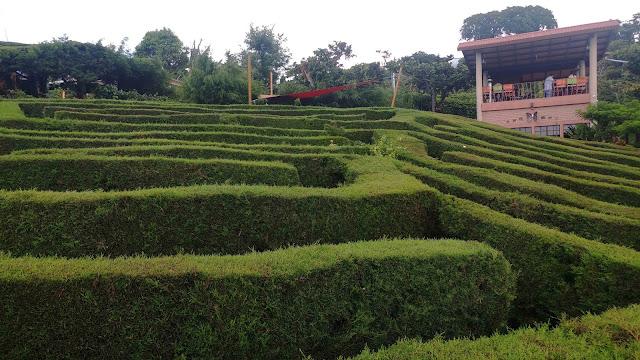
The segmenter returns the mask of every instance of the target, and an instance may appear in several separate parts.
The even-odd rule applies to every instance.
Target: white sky
[[[213,1],[115,0],[104,1],[76,0],[53,1],[15,0],[0,0],[0,39],[19,42],[36,43],[66,34],[73,40],[119,44],[123,37],[129,37],[128,47],[133,49],[141,39],[146,31],[169,26],[187,45],[202,38],[205,45],[212,45],[215,57],[221,59],[225,50],[238,51],[250,24],[263,25],[275,24],[276,31],[285,33],[294,61],[310,55],[314,49],[325,46],[334,39],[351,43],[357,57],[349,63],[380,61],[376,49],[389,49],[395,57],[410,55],[415,51],[460,56],[455,50],[460,39],[459,30],[465,18],[476,13],[502,9],[514,5],[540,5],[553,10],[560,27],[612,19],[627,20],[635,13],[640,12],[640,2],[631,0],[612,0],[604,2],[588,0],[576,1],[562,0],[522,1],[518,0],[450,1],[404,0],[388,1],[370,0],[366,1],[330,0]]]

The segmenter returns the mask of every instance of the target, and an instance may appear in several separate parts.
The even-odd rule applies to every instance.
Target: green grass
[[[19,119],[26,119],[26,117],[20,109],[17,102],[14,101],[0,100],[0,120],[8,119],[12,120]]]

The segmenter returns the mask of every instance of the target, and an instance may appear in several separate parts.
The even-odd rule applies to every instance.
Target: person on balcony
[[[554,78],[551,74],[545,78],[544,83],[544,97],[551,97],[553,94],[553,90]]]

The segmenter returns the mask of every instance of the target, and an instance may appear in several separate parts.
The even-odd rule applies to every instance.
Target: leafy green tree
[[[557,22],[551,10],[545,8],[540,6],[512,6],[500,11],[494,11],[472,15],[464,20],[463,25],[460,31],[462,38],[466,40],[490,38],[495,37],[512,34],[516,34],[553,28],[557,28]]]
[[[224,63],[213,61],[207,51],[193,59],[190,72],[184,81],[182,89],[182,96],[184,100],[197,103],[223,104],[247,103],[247,89],[246,72],[234,61],[228,61]],[[259,92],[257,86],[252,90],[252,94],[256,94]]]
[[[302,60],[300,64],[294,63],[289,73],[289,75],[294,77],[296,81],[303,83],[307,83],[313,88],[320,88],[339,85],[343,84],[344,80],[343,61],[354,57],[351,45],[342,41],[334,41],[325,48],[319,48],[313,52],[313,55]]]
[[[624,102],[636,99],[640,99],[640,13],[634,15],[632,19],[623,23],[619,32],[618,40],[611,42],[607,50],[607,58],[626,61],[626,63],[614,62],[603,59],[598,64],[599,79],[598,86],[598,95],[601,100],[620,102]]]
[[[430,97],[431,103],[430,109],[433,111],[441,110],[442,106],[449,94],[455,91],[468,89],[471,85],[471,80],[468,69],[463,62],[459,62],[457,66],[452,65],[453,56],[442,57],[438,55],[421,52],[417,52],[410,56],[407,56],[395,61],[390,62],[390,68],[394,69],[398,68],[401,63],[404,67],[404,73],[408,76],[407,86],[416,90]]]
[[[255,26],[251,24],[244,41],[247,48],[241,53],[242,63],[246,64],[246,59],[249,52],[252,54],[252,62],[254,77],[264,84],[268,84],[269,78],[269,72],[273,71],[275,81],[288,63],[290,59],[290,54],[289,50],[286,46],[286,37],[281,33],[276,33],[273,26]]]
[[[636,134],[637,125],[640,120],[640,101],[636,100],[623,103],[617,103],[601,101],[594,105],[591,105],[580,115],[591,122],[589,129],[580,126],[572,137],[590,140],[613,142],[617,141],[620,136],[624,137],[627,143],[629,140],[629,135]]]
[[[166,28],[147,32],[140,43],[136,46],[134,55],[137,57],[156,58],[160,60],[164,69],[175,74],[181,73],[186,68],[189,61],[188,53],[188,49],[184,47],[183,42],[175,35],[171,29]]]

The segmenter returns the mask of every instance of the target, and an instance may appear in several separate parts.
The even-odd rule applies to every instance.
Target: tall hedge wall
[[[75,260],[0,257],[0,347],[7,358],[151,358],[286,359],[309,355],[318,358],[334,358],[341,354],[357,354],[365,345],[377,347],[405,336],[429,338],[439,334],[447,337],[489,334],[503,326],[513,291],[514,276],[507,261],[498,252],[478,243],[447,240],[395,240],[353,243],[334,246],[312,246],[238,256],[182,256],[157,258],[81,259]]]
[[[380,238],[384,236],[431,236],[440,233],[436,223],[435,190],[396,170],[392,162],[381,158],[363,157],[347,162],[346,180],[349,185],[332,189],[293,187],[243,186],[212,185],[116,192],[68,192],[0,191],[0,251],[8,251],[15,255],[31,254],[42,255],[82,256],[86,255],[173,254],[184,251],[199,253],[241,253],[251,250],[269,250],[292,244],[333,243]]]
[[[120,190],[157,187],[184,186],[198,184],[258,184],[288,186],[300,185],[300,181],[296,168],[291,165],[275,162],[244,161],[220,159],[177,159],[162,157],[128,157],[77,155],[14,155],[0,156],[0,189],[12,190],[21,189],[34,189],[59,191],[76,190]]]
[[[587,311],[603,311],[614,306],[624,306],[640,302],[640,255],[634,250],[614,245],[595,242],[547,228],[505,215],[473,202],[444,195],[439,210],[440,223],[446,236],[481,241],[502,252],[518,274],[518,290],[511,319],[521,324],[557,318],[563,314],[575,316]]]
[[[472,359],[635,359],[640,353],[640,342],[637,335],[640,330],[640,305],[634,305],[627,308],[610,310],[600,315],[587,315],[577,319],[565,320],[555,329],[547,326],[519,329],[506,334],[476,339],[462,339],[446,341],[441,338],[426,342],[414,340],[403,340],[392,346],[377,352],[367,350],[352,359],[361,360],[408,360],[441,359],[461,360]]]

